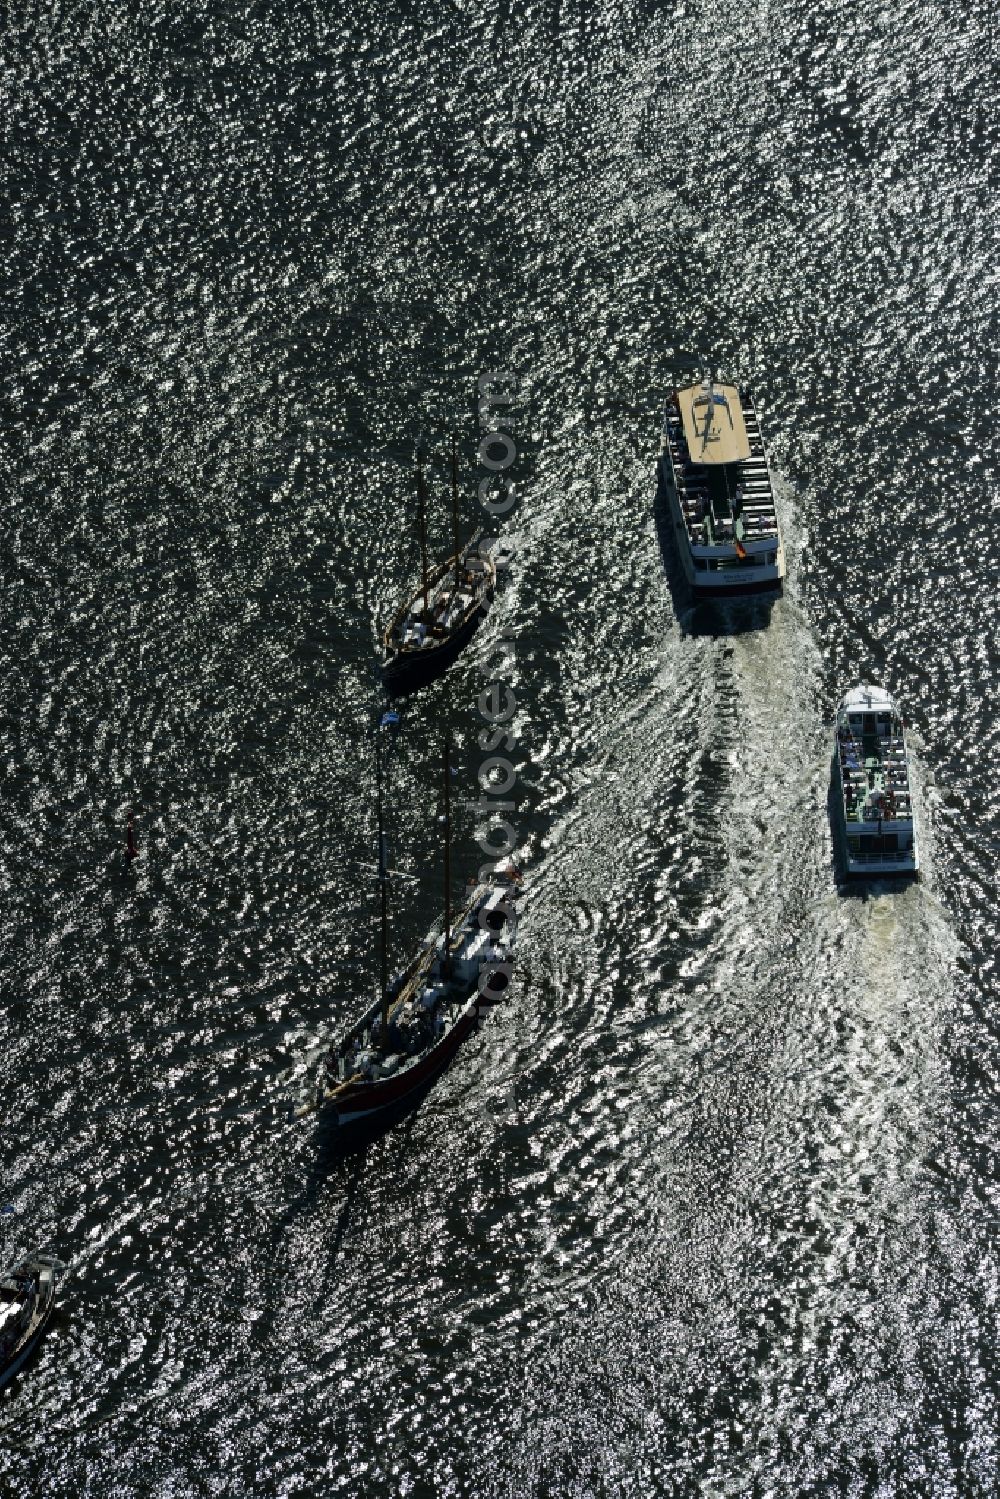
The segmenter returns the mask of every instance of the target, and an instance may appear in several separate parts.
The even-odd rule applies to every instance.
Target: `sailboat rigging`
[[[420,587],[399,607],[383,634],[384,657],[382,679],[391,692],[404,693],[429,682],[457,658],[487,611],[496,586],[496,562],[480,534],[461,546],[458,501],[458,441],[451,439],[451,484],[452,556],[429,569],[427,530],[427,487],[420,449],[416,454],[415,481],[421,566]]]
[[[389,713],[382,718],[376,740],[376,801],[380,921],[378,992],[373,1002],[330,1050],[317,1087],[317,1104],[336,1122],[344,1146],[361,1143],[414,1109],[475,1028],[482,1012],[503,998],[511,978],[518,876],[511,868],[498,869],[471,886],[457,912],[453,909],[451,886],[451,748],[446,736],[443,746],[444,918],[440,928],[432,929],[402,972],[390,982],[388,892],[391,877],[385,821],[388,732]]]

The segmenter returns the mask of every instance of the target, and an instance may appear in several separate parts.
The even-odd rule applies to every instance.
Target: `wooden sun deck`
[[[714,456],[710,462],[696,461],[688,439],[688,421],[683,417],[685,398],[697,396],[703,389],[699,385],[678,393],[667,408],[666,444],[678,501],[691,545],[699,547],[753,543],[779,537],[773,492],[758,418],[750,393],[727,386],[715,389],[734,393],[739,412],[739,424],[746,443],[746,457],[729,463]],[[728,451],[730,445],[716,451]]]
[[[685,441],[693,459],[703,465],[723,465],[746,462],[750,457],[751,450],[739,392],[735,386],[714,384],[709,388],[703,385],[688,387],[677,394]]]

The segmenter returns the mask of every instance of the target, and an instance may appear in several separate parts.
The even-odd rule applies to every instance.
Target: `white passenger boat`
[[[882,688],[862,685],[847,692],[838,710],[834,761],[835,805],[844,842],[845,869],[848,876],[917,875],[918,852],[903,721],[892,696]]]
[[[786,570],[770,475],[757,413],[749,389],[707,380],[673,393],[665,403],[663,437],[659,468],[683,570],[695,598],[715,599],[753,594],[779,594]]]

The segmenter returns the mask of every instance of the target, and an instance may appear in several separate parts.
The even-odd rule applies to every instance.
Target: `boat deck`
[[[473,572],[468,554],[461,559],[458,589],[455,585],[454,559],[438,567],[430,577],[428,591],[428,606],[425,613],[422,591],[418,592],[394,620],[386,635],[387,648],[414,650],[428,649],[455,630],[482,601],[484,592],[490,582],[490,575],[485,568]]]
[[[837,736],[846,821],[859,823],[912,822],[912,802],[903,734],[877,735],[868,733],[860,739],[842,731]]]
[[[57,1273],[65,1268],[59,1260],[47,1255],[39,1255],[12,1270],[0,1280],[0,1388],[16,1374],[32,1350],[47,1322],[52,1309]]]
[[[758,417],[749,391],[740,390],[742,420],[749,446],[749,458],[729,464],[695,462],[690,453],[678,398],[668,402],[665,441],[671,463],[678,500],[692,546],[730,545],[778,537],[778,526],[773,493]]]
[[[381,1001],[375,1003],[349,1034],[344,1044],[330,1055],[329,1080],[334,1086],[356,1078],[381,1058],[381,1074],[416,1063],[459,1019],[456,1007],[475,993],[481,965],[504,962],[504,947],[490,923],[481,921],[481,913],[492,912],[511,894],[507,888],[498,886],[485,890],[477,887],[467,907],[459,914],[452,929],[446,969],[443,934],[437,927],[411,962],[389,1007],[390,1028],[406,1031],[423,1020],[425,1033],[411,1052],[391,1058],[385,1054],[378,1033]]]

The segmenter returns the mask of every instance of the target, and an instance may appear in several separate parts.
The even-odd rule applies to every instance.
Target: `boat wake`
[[[575,1420],[596,1420],[595,1392],[622,1379],[614,1349],[630,1346],[630,1374],[647,1360],[658,1403],[710,1426],[720,1390],[734,1419],[778,1431],[813,1408],[816,1389],[835,1390],[838,1364],[852,1369],[853,1430],[882,1441],[864,1410],[879,1376],[863,1364],[874,1345],[896,1348],[905,1382],[921,1379],[916,1347],[925,1315],[908,1288],[916,1266],[927,1262],[921,1170],[944,1105],[943,1040],[953,1003],[958,942],[931,886],[877,884],[845,895],[836,884],[828,806],[833,698],[797,580],[805,541],[786,492],[783,521],[792,558],[791,583],[765,631],[719,628],[715,637],[668,628],[630,708],[591,716],[613,726],[573,774],[571,806],[554,820],[533,873],[536,895],[522,932],[522,999],[516,1041],[490,1060],[522,1080],[508,1126],[533,1142],[510,1192],[532,1199],[532,1252],[526,1282],[527,1349],[511,1356],[540,1410],[555,1379],[580,1395]],[[813,1439],[818,1467],[831,1463],[839,1440],[831,1403]],[[908,1406],[879,1392],[880,1421],[901,1428]],[[731,1483],[740,1465],[719,1461],[715,1480]],[[547,1334],[558,1309],[561,1322],[558,1343]],[[585,1379],[572,1370],[588,1349]]]

